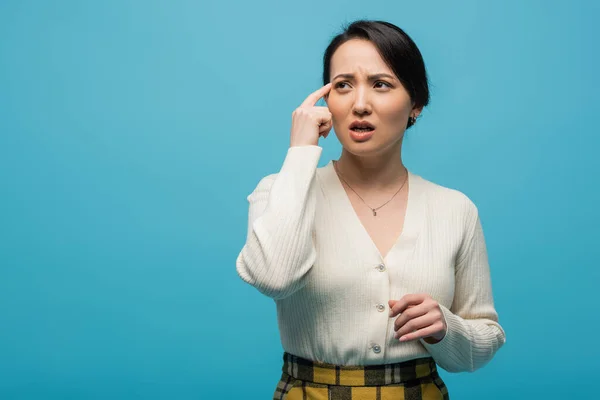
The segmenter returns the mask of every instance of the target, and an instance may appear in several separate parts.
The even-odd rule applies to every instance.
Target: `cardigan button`
[[[379,344],[378,346],[377,344],[373,346],[373,352],[375,353],[379,353],[381,352],[381,348]]]
[[[381,272],[385,271],[386,268],[384,264],[380,264],[375,268],[379,269],[377,270]]]
[[[385,306],[383,304],[379,304],[375,307],[377,307],[377,309],[379,312],[383,312],[385,310]]]

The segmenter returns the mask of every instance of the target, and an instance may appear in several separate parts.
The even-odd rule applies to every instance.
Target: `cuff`
[[[322,147],[310,145],[305,146],[295,146],[288,148],[287,154],[283,163],[280,173],[291,172],[294,177],[304,176],[310,178],[314,175],[321,155],[323,150]]]
[[[447,328],[444,338],[440,341],[433,344],[427,343],[424,339],[420,339],[420,341],[438,363],[449,365],[460,365],[464,363],[465,354],[470,354],[470,348],[465,349],[465,346],[469,347],[469,341],[464,339],[469,337],[469,330],[463,323],[461,318],[453,313],[447,308],[440,304],[439,306],[442,312]]]

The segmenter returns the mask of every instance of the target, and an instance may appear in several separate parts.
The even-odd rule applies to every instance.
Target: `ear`
[[[419,107],[421,108],[413,108],[413,111],[412,110],[411,115],[413,115],[413,113],[417,117],[421,114],[423,107]]]

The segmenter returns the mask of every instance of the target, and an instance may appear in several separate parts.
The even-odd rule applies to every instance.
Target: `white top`
[[[506,341],[494,307],[486,247],[477,208],[467,196],[456,190],[443,187],[410,172],[408,178],[408,201],[402,234],[384,259],[359,219],[330,161],[325,167],[317,168],[322,149],[318,146],[290,147],[280,172],[264,177],[249,197],[249,216],[247,240],[237,259],[236,270],[242,279],[276,301],[279,330],[284,350],[297,356],[338,365],[365,365],[384,364],[431,356],[439,366],[450,372],[472,371],[486,364]],[[389,317],[388,299],[397,300],[409,293],[427,293],[439,303],[448,327],[447,335],[439,343],[429,344],[422,340],[400,342],[394,338],[394,318]]]

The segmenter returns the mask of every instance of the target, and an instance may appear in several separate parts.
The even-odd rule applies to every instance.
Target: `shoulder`
[[[475,203],[469,196],[459,189],[448,187],[432,181],[417,175],[416,179],[421,188],[429,207],[441,212],[448,213],[454,215],[458,215],[466,220],[471,220],[477,217],[478,213],[478,209]]]

